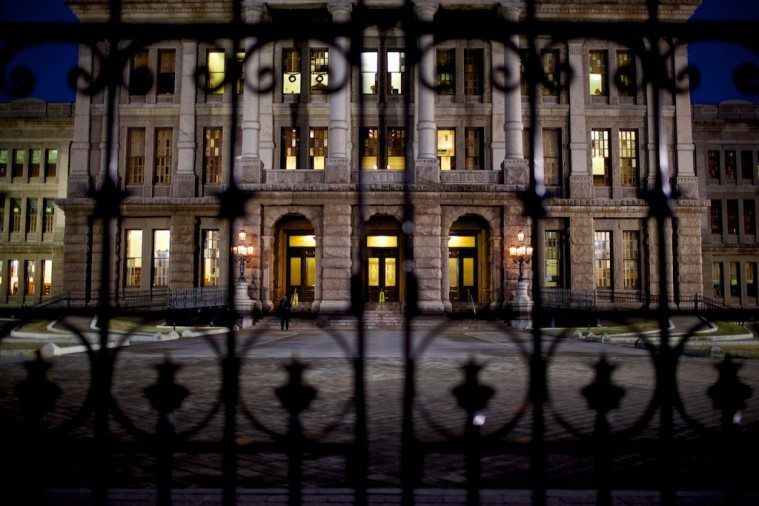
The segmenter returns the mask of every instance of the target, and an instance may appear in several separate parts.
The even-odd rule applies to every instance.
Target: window
[[[711,200],[710,205],[710,226],[712,234],[722,234],[722,205],[720,200]]]
[[[563,287],[563,260],[562,256],[563,244],[563,231],[545,231],[545,276],[544,287]]]
[[[361,94],[376,94],[378,90],[378,84],[377,80],[378,74],[378,53],[374,51],[361,52]]]
[[[757,297],[757,281],[756,277],[757,269],[757,262],[746,262],[745,267],[746,286],[746,290],[747,296],[752,297]]]
[[[11,174],[13,178],[19,177],[23,177],[24,173],[24,168],[25,154],[24,150],[16,149],[13,152],[13,157],[12,172]]]
[[[222,51],[209,51],[207,57],[208,79],[206,93],[216,95],[222,95],[224,91],[225,63],[225,53]]]
[[[545,96],[556,96],[558,92],[558,77],[559,51],[555,50],[544,50],[541,54],[541,60],[543,72],[545,75],[546,85],[542,86],[542,94]]]
[[[127,132],[127,149],[126,172],[126,185],[142,185],[144,181],[145,142],[145,130],[140,128],[130,128]]]
[[[35,273],[36,263],[35,261],[27,260],[25,263],[25,295],[34,295],[36,290],[35,281]]]
[[[456,91],[455,62],[455,49],[438,49],[436,53],[436,64],[437,72],[436,83],[438,95],[455,95]]]
[[[53,178],[57,176],[58,154],[58,149],[48,149],[47,151],[45,173],[45,178]]]
[[[729,269],[730,297],[740,297],[739,272],[739,262],[729,262]]]
[[[484,151],[483,144],[483,128],[465,128],[465,170],[482,170],[484,167],[484,162],[483,155]]]
[[[169,282],[169,263],[170,241],[170,230],[154,230],[153,235],[153,261],[152,286],[168,286]]]
[[[45,199],[44,202],[43,230],[44,233],[49,233],[53,232],[54,224],[55,222],[54,201],[50,199]]]
[[[744,200],[743,205],[744,234],[749,235],[756,235],[756,227],[755,204],[755,200]]]
[[[361,142],[360,146],[361,150],[361,168],[365,170],[374,170],[378,169],[379,163],[379,140],[378,129],[374,128],[363,128],[361,131]]]
[[[309,168],[312,170],[324,170],[327,155],[328,135],[328,128],[311,128],[309,131]]]
[[[283,94],[299,94],[301,91],[301,59],[300,50],[296,48],[287,48],[283,50]]]
[[[607,75],[607,55],[606,51],[590,51],[589,74],[589,90],[591,96],[608,96]]]
[[[312,48],[310,51],[310,92],[313,94],[320,94],[325,93],[329,85],[328,78],[328,55],[329,57],[328,49],[316,49]]]
[[[388,128],[388,134],[387,157],[387,168],[391,170],[403,170],[405,167],[405,130],[401,128]]]
[[[545,185],[552,186],[556,186],[560,185],[561,151],[560,137],[561,129],[543,129],[544,182]]]
[[[0,194],[0,232],[4,232],[4,224],[5,204],[5,196],[4,194]]]
[[[51,295],[52,283],[52,267],[53,263],[52,260],[42,260],[42,290],[41,295],[46,296]]]
[[[31,198],[27,200],[27,218],[26,229],[27,233],[36,233],[37,229],[38,211],[38,206],[37,199]]]
[[[640,264],[639,232],[635,231],[623,231],[623,284],[625,289],[640,289],[640,284],[639,268]]]
[[[455,129],[438,129],[437,134],[437,150],[438,158],[441,170],[455,170],[456,166],[455,157]]]
[[[125,287],[140,287],[141,283],[142,246],[142,230],[126,230],[126,264]]]
[[[621,185],[636,187],[638,184],[638,155],[637,130],[619,130],[619,136],[620,150],[619,154],[620,158],[620,167]]]
[[[204,128],[204,147],[203,168],[204,180],[205,184],[221,184],[222,157],[221,153],[222,145],[222,127]]]
[[[294,128],[282,128],[282,155],[283,159],[282,164],[283,168],[287,170],[296,170],[299,166],[299,156],[300,144],[299,140],[298,129]]]
[[[130,95],[146,95],[150,88],[151,76],[148,66],[148,49],[141,49],[132,55],[130,63],[130,69],[128,90]]]
[[[708,175],[710,180],[718,181],[720,178],[720,152],[716,150],[709,150],[707,154]]]
[[[725,180],[735,180],[737,175],[737,167],[736,150],[724,151],[725,161]]]
[[[738,205],[738,200],[731,199],[726,201],[727,207],[727,233],[730,235],[737,235],[739,226]]]
[[[172,167],[173,163],[172,158],[172,128],[156,128],[155,133],[155,165],[154,184],[171,184]]]
[[[14,295],[18,293],[19,285],[19,260],[10,260],[8,266],[8,274],[9,280],[8,291],[9,295]]]
[[[753,152],[749,150],[742,150],[741,153],[741,179],[749,183],[753,182],[753,163],[752,156]]]
[[[167,95],[174,94],[175,90],[175,68],[176,52],[172,49],[158,50],[158,68],[156,84],[156,92],[160,95]]]
[[[220,234],[219,230],[203,230],[202,271],[202,286],[206,287],[211,286],[220,286]]]
[[[592,166],[593,184],[596,186],[607,186],[609,182],[610,157],[609,152],[609,130],[602,130],[594,129],[592,132]]]
[[[598,231],[594,233],[594,248],[596,288],[601,288],[608,289],[612,287],[611,260],[611,232],[607,231]]]
[[[403,83],[405,71],[405,57],[404,52],[398,51],[388,51],[386,55],[387,59],[387,93],[391,95],[399,95],[403,93]]]
[[[632,52],[627,50],[621,50],[616,52],[617,64],[617,70],[619,77],[618,92],[621,97],[635,97],[637,84],[635,61]]]
[[[30,178],[39,178],[42,161],[42,149],[32,149],[30,154],[29,175]]]
[[[484,88],[484,74],[483,70],[484,52],[482,49],[464,49],[464,93],[468,96],[482,96]]]
[[[713,262],[712,273],[713,296],[721,299],[724,295],[723,284],[722,278],[723,278],[722,272],[722,268],[723,264],[720,262]]]
[[[10,222],[9,227],[11,233],[17,233],[21,231],[21,224],[22,220],[20,199],[10,199]]]
[[[6,149],[0,149],[0,178],[5,178],[7,173],[7,167],[9,159],[9,151]]]

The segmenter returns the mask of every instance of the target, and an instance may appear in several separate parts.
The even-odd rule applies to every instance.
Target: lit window
[[[727,211],[727,233],[730,235],[737,235],[739,226],[738,205],[738,200],[730,199],[726,201]]]
[[[591,96],[605,96],[608,94],[607,81],[607,55],[606,51],[590,51],[589,74],[589,90]]]
[[[31,152],[29,168],[29,178],[38,178],[40,175],[40,171],[42,160],[42,149],[32,149]]]
[[[455,54],[455,49],[438,49],[436,53],[437,77],[436,84],[439,95],[453,95],[456,93]]]
[[[481,170],[484,168],[483,151],[483,128],[465,128],[465,170]]]
[[[156,92],[160,95],[174,94],[175,89],[175,67],[176,53],[174,49],[158,50],[158,67]]]
[[[126,178],[126,185],[142,185],[144,180],[145,144],[145,130],[140,128],[128,128],[127,143]]]
[[[387,59],[387,92],[391,95],[398,95],[403,93],[403,84],[405,69],[405,56],[403,52],[397,51],[388,51],[386,55]]]
[[[297,94],[301,93],[301,59],[300,50],[295,48],[288,48],[283,50],[283,94]]]
[[[623,231],[623,284],[625,289],[640,289],[640,278],[639,273],[640,259],[639,232],[635,231]]]
[[[627,50],[617,51],[617,69],[619,77],[619,83],[618,91],[620,96],[625,97],[635,97],[636,89],[637,84],[636,79],[636,74],[635,61],[632,52]]]
[[[612,287],[611,260],[611,232],[607,231],[599,231],[594,233],[594,248],[596,288],[603,288],[607,289]]]
[[[563,287],[562,251],[563,239],[563,231],[545,231],[545,275],[544,286],[549,287]]]
[[[299,140],[298,129],[294,128],[282,128],[282,155],[283,161],[282,165],[285,170],[295,170],[299,168],[299,156],[300,144]]]
[[[207,57],[208,78],[207,89],[207,93],[212,94],[219,95],[223,94],[224,90],[225,62],[225,53],[222,51],[209,51]]]
[[[746,284],[747,292],[747,296],[752,297],[757,297],[757,281],[756,277],[757,269],[757,262],[746,262],[745,267]]]
[[[27,218],[26,229],[27,233],[36,233],[37,229],[38,211],[38,206],[37,199],[31,198],[27,200]]]
[[[172,156],[172,128],[157,128],[155,131],[155,151],[154,184],[171,184],[172,167],[173,163]]]
[[[18,177],[23,177],[24,171],[25,154],[24,150],[17,149],[13,151],[13,158],[12,171],[11,176],[15,178]]]
[[[53,232],[55,220],[55,212],[54,201],[50,199],[45,199],[44,202],[43,230],[43,232],[48,233]]]
[[[755,204],[755,200],[743,200],[744,234],[749,235],[756,235],[756,225]]]
[[[27,260],[25,263],[25,295],[31,295],[35,294],[36,289],[35,280],[36,261]]]
[[[220,282],[220,232],[217,230],[203,230],[202,273],[202,280],[203,286],[219,286]]]
[[[11,210],[10,219],[10,232],[17,233],[21,231],[21,224],[22,220],[20,199],[10,199],[10,212]]]
[[[329,68],[328,61],[328,49],[310,49],[310,90],[312,94],[317,94],[324,93],[328,87],[328,72]]]
[[[437,152],[441,171],[442,170],[448,171],[456,169],[455,152],[455,129],[438,129],[437,134]]]
[[[375,51],[361,52],[361,94],[376,94],[378,90],[377,86],[378,66],[378,53]]]
[[[14,295],[18,293],[19,287],[19,260],[10,260],[8,266],[8,275],[9,279],[8,292],[10,295]]]
[[[313,128],[309,130],[309,168],[313,170],[324,170],[327,155],[328,133],[328,128]]]
[[[42,260],[42,290],[41,294],[44,296],[50,295],[52,287],[52,267],[53,263],[52,260]]]
[[[142,49],[133,54],[130,64],[130,71],[128,91],[130,95],[146,95],[150,88],[151,75],[148,66],[148,49]]]
[[[709,179],[717,181],[720,179],[720,152],[716,150],[709,150],[707,154],[707,161],[708,167]]]
[[[169,264],[170,242],[170,230],[154,230],[153,235],[153,263],[152,286],[167,286],[169,283]]]
[[[609,183],[609,130],[598,130],[594,129],[592,132],[592,166],[593,184],[596,186],[607,186]]]
[[[481,96],[483,93],[484,84],[483,71],[483,64],[484,58],[482,49],[464,49],[464,94],[470,96]]]
[[[142,230],[126,230],[126,267],[125,286],[130,287],[140,287],[141,283],[142,246]]]
[[[543,71],[547,85],[542,86],[542,92],[544,96],[556,96],[558,92],[558,76],[559,54],[558,50],[544,50],[541,55],[541,60]]]
[[[739,262],[729,262],[729,273],[730,277],[729,281],[730,285],[730,297],[740,297],[739,272]]]
[[[561,132],[560,129],[543,129],[544,184],[550,186],[558,186],[560,182],[561,154],[560,136]]]
[[[204,180],[205,184],[217,184],[221,183],[222,162],[222,128],[218,127],[204,128],[204,153],[203,164]]]
[[[710,204],[710,229],[712,234],[722,234],[722,205],[720,200],[711,200]]]
[[[619,141],[620,145],[619,149],[621,185],[634,187],[638,185],[638,154],[637,131],[633,130],[619,130]]]
[[[374,170],[378,169],[379,159],[379,142],[378,129],[374,128],[363,128],[361,131],[361,168],[367,170]]]
[[[724,296],[722,268],[723,264],[720,262],[713,262],[712,274],[713,294],[714,297],[721,298]]]
[[[5,178],[7,173],[7,167],[9,160],[9,151],[6,149],[0,149],[0,178]]]
[[[57,176],[58,154],[58,149],[48,149],[46,159],[45,178],[53,178]]]
[[[731,150],[729,151],[725,151],[725,180],[735,180],[737,175],[737,164],[736,151]]]
[[[388,128],[387,155],[387,169],[394,170],[403,170],[405,167],[405,130],[400,128]]]

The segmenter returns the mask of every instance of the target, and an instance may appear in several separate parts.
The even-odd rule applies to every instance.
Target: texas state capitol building
[[[641,70],[628,49],[604,41],[578,40],[552,45],[538,39],[544,67],[550,74],[562,62],[569,62],[576,76],[567,91],[538,90],[538,125],[529,125],[526,88],[503,92],[491,84],[491,68],[504,66],[515,74],[521,67],[517,56],[498,43],[463,40],[441,43],[428,53],[416,70],[406,65],[401,29],[367,30],[360,68],[350,69],[334,49],[318,42],[282,41],[265,47],[246,62],[245,75],[254,83],[260,67],[274,69],[273,90],[259,95],[234,83],[210,92],[196,84],[195,68],[208,65],[210,85],[223,80],[225,47],[192,40],[161,42],[136,53],[125,71],[130,86],[117,90],[115,158],[120,186],[130,191],[114,236],[113,290],[118,294],[164,286],[173,288],[227,285],[227,269],[226,232],[214,194],[226,184],[229,144],[234,142],[235,172],[242,187],[257,191],[235,229],[244,229],[254,254],[245,271],[247,293],[255,306],[268,310],[283,296],[296,294],[300,305],[313,311],[346,309],[350,299],[350,275],[357,262],[365,262],[367,301],[404,302],[402,214],[404,171],[415,170],[413,248],[423,310],[441,311],[472,304],[497,308],[513,299],[518,271],[507,252],[523,230],[528,244],[543,243],[544,253],[532,263],[543,269],[545,287],[657,293],[655,229],[644,220],[649,208],[635,196],[638,187],[654,184],[653,91],[620,89],[612,84],[616,68],[631,64],[637,77]],[[97,224],[91,254],[87,249],[92,202],[86,196],[89,181],[102,180],[101,168],[109,165],[105,151],[104,96],[77,95],[67,199],[59,202],[66,215],[64,290],[99,286],[99,255]],[[662,94],[667,154],[675,182],[683,191],[668,248],[672,283],[683,297],[702,292],[701,223],[706,204],[698,200],[689,96]],[[555,195],[538,237],[532,237],[516,192],[527,184],[526,138],[530,128],[539,128],[548,189]],[[644,21],[647,17],[646,1],[538,2],[537,17],[549,19]],[[249,23],[302,19],[351,21],[352,2],[297,3],[244,1],[243,16]],[[417,2],[414,13],[425,21],[463,9],[485,9],[512,21],[524,15],[522,1],[452,2]],[[178,22],[225,22],[231,18],[231,2],[173,1],[169,15]],[[122,20],[130,22],[166,21],[166,2],[124,1]],[[69,5],[83,22],[107,19],[107,1],[69,0]],[[659,17],[669,21],[687,21],[699,1],[662,2]],[[403,155],[409,133],[404,126],[404,98],[411,93],[414,161],[407,167]],[[357,215],[357,179],[362,170],[368,187],[365,216]],[[80,48],[79,65],[97,72],[97,60],[88,46]],[[233,93],[239,93],[239,132],[232,131],[229,117]],[[350,85],[327,95],[326,86],[349,70]],[[687,63],[686,48],[678,48],[669,64],[681,70]],[[435,80],[437,91],[418,85],[423,72]],[[399,2],[370,1],[377,14]],[[359,126],[359,99],[365,102],[365,122]],[[142,81],[144,66],[154,75],[152,81]],[[366,220],[365,236],[357,234],[360,219]],[[406,72],[412,72],[412,87],[406,86]]]

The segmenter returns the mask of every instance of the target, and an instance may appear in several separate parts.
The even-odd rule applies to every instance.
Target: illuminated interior
[[[394,248],[398,246],[397,240],[397,236],[389,236],[380,235],[376,236],[367,236],[367,247],[386,248]]]
[[[472,248],[476,247],[476,241],[475,236],[450,236],[448,243],[449,248]]]
[[[316,247],[315,235],[289,235],[288,242],[289,246],[294,247]]]
[[[450,170],[455,169],[455,130],[451,129],[440,129],[437,133],[437,152],[440,163],[440,170]]]

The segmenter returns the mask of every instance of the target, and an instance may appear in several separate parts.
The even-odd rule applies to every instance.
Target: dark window
[[[637,83],[636,78],[636,73],[635,60],[631,51],[624,50],[622,51],[617,51],[617,70],[619,77],[619,83],[618,91],[620,96],[625,97],[634,97],[636,92],[636,87]]]
[[[29,175],[30,178],[39,178],[42,161],[42,149],[32,149],[30,154]]]
[[[47,151],[45,173],[45,178],[53,178],[57,176],[58,154],[58,149],[48,149]]]
[[[0,149],[0,178],[5,178],[7,173],[7,167],[9,160],[9,151],[6,149]]]
[[[221,152],[222,148],[222,127],[204,128],[204,155],[203,162],[204,184],[217,184],[221,183],[222,156]]]
[[[27,216],[26,229],[27,233],[36,233],[37,229],[38,214],[38,204],[37,199],[31,198],[27,200]]]
[[[712,275],[713,293],[714,297],[721,298],[724,296],[723,281],[723,277],[722,272],[723,264],[720,262],[714,262],[712,269]]]
[[[11,172],[12,178],[23,177],[24,172],[24,168],[25,154],[24,150],[16,149],[13,151],[12,174]]]
[[[559,51],[555,50],[544,50],[541,54],[541,61],[546,83],[542,88],[543,95],[548,96],[556,96],[558,91],[558,75],[559,55]]]
[[[43,230],[43,232],[48,233],[53,232],[55,221],[55,212],[54,201],[50,199],[45,199],[44,202]]]
[[[545,231],[545,271],[544,286],[560,288],[564,286],[564,260],[563,255],[564,235],[563,231],[555,230]]]
[[[21,224],[22,220],[20,199],[11,199],[10,202],[10,232],[17,233],[21,231]]]
[[[753,152],[749,150],[742,150],[741,153],[741,179],[749,183],[753,181],[753,160],[752,158]]]
[[[556,186],[560,185],[561,156],[560,129],[543,129],[543,136],[544,173],[544,184],[550,186]]]
[[[711,200],[710,215],[710,228],[712,234],[722,234],[722,205],[720,200]]]
[[[755,235],[756,233],[755,200],[744,200],[743,204],[744,222],[744,234],[749,235]]]
[[[725,180],[735,180],[737,176],[737,164],[736,151],[731,150],[724,152],[725,158]]]
[[[720,152],[715,150],[709,150],[707,154],[707,158],[708,170],[709,179],[717,181],[720,179]]]
[[[482,170],[484,167],[484,162],[483,155],[484,151],[483,146],[483,138],[484,136],[482,128],[465,128],[465,170]]]
[[[738,200],[731,199],[726,201],[727,209],[727,233],[730,235],[737,235],[739,226],[738,204]]]
[[[757,269],[757,262],[746,262],[745,267],[745,272],[747,292],[747,296],[752,297],[757,297],[757,281],[756,277]]]
[[[740,297],[739,270],[739,262],[729,262],[729,269],[730,297]]]
[[[151,77],[148,65],[148,49],[142,49],[133,54],[130,63],[130,70],[128,91],[130,95],[143,95],[147,94],[150,88],[151,81]]]
[[[158,64],[157,83],[156,90],[159,95],[173,94],[175,91],[175,78],[176,56],[176,51],[172,49],[158,50]]]
[[[453,95],[456,93],[455,60],[455,49],[437,49],[437,90],[440,95]]]
[[[482,96],[484,87],[483,69],[484,53],[482,49],[464,49],[464,91],[465,95],[476,96]]]

